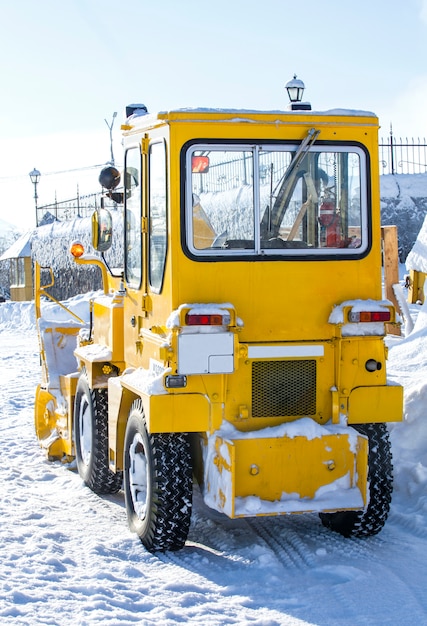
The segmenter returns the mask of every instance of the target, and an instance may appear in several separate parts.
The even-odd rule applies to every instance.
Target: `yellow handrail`
[[[46,289],[54,285],[54,279],[53,272],[51,267],[43,267],[39,265],[39,263],[35,262],[35,269],[34,273],[35,277],[35,298],[36,318],[41,319],[41,303],[40,299],[42,295],[46,297],[57,304],[71,315],[82,324],[86,324],[86,322],[75,313],[71,309],[67,307],[46,291]],[[46,269],[50,271],[51,281],[48,285],[40,286],[41,269]]]

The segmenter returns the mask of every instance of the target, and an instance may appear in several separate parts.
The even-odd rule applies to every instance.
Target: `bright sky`
[[[385,138],[392,122],[395,136],[427,137],[427,0],[246,0],[135,0],[125,3],[109,0],[0,0],[2,23],[0,58],[2,84],[0,112],[0,194],[0,217],[25,229],[35,226],[34,193],[28,174],[35,166],[42,174],[38,187],[39,205],[75,196],[78,183],[81,194],[99,190],[97,179],[100,168],[61,174],[56,173],[106,163],[110,158],[109,130],[105,121],[111,124],[113,112],[119,112],[114,127],[114,157],[121,164],[120,124],[126,103],[143,101],[151,112],[182,107],[208,107],[262,109],[285,109],[288,103],[284,85],[296,73],[306,84],[304,99],[310,101],[314,109],[348,108],[374,111],[380,118]]]

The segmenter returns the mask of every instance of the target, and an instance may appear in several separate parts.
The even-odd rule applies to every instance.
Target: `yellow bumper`
[[[324,435],[310,439],[304,436],[260,437],[254,438],[258,433],[250,433],[250,437],[241,433],[242,438],[228,439],[215,434],[204,442],[205,469],[204,482],[204,497],[207,505],[233,518],[260,515],[273,515],[315,511],[362,510],[367,502],[368,439],[350,428],[343,432],[330,433],[325,429]]]

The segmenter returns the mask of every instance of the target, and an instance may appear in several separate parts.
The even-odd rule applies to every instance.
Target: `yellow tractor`
[[[75,459],[82,480],[97,494],[124,490],[129,525],[149,551],[177,550],[184,546],[190,526],[193,484],[198,482],[206,505],[232,518],[318,512],[324,525],[346,536],[370,536],[380,531],[388,515],[392,490],[392,463],[386,423],[402,420],[403,388],[387,381],[385,327],[397,323],[394,306],[382,297],[380,210],[378,158],[378,120],[373,113],[347,110],[316,112],[305,106],[279,111],[189,109],[149,114],[143,105],[130,106],[123,126],[124,166],[122,175],[110,165],[99,176],[106,196],[114,200],[123,217],[124,269],[111,273],[104,256],[117,234],[108,208],[97,208],[92,219],[93,254],[78,244],[72,247],[76,262],[101,267],[105,292],[90,300],[91,318],[89,329],[80,317],[59,325],[43,319],[41,298],[49,289],[39,284],[40,269],[36,267],[36,301],[44,379],[37,390],[35,417],[37,437],[50,458]]]

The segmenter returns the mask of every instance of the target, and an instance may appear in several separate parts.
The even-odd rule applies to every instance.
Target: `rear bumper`
[[[231,437],[216,433],[203,442],[204,460],[204,480],[203,491],[206,504],[232,518],[317,511],[362,510],[367,504],[368,439],[351,428],[320,426],[307,417],[292,423],[256,432],[240,433],[234,430]]]

